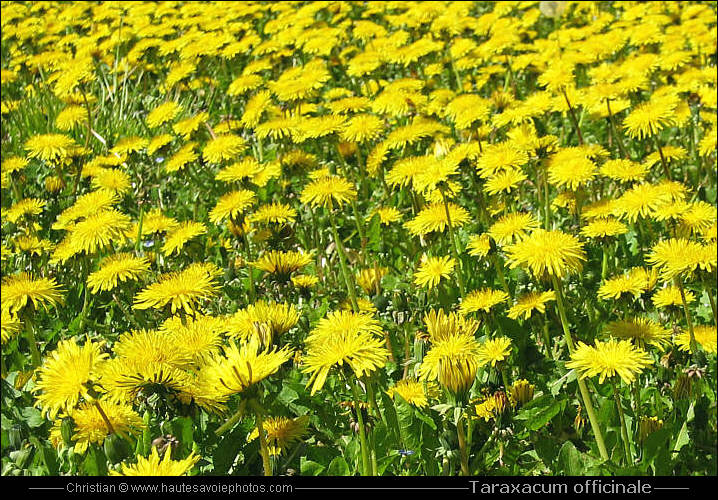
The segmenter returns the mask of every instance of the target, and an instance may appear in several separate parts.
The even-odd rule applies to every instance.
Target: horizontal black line
[[[294,490],[469,490],[469,487],[394,487],[295,487]]]

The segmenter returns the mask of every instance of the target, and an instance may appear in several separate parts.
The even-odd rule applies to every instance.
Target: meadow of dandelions
[[[716,5],[710,2],[369,2],[111,2],[2,2],[2,475],[716,475]]]

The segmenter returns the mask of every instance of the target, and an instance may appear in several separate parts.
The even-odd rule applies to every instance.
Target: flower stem
[[[93,125],[93,118],[92,113],[87,97],[83,84],[80,87],[85,107],[87,114],[87,125],[86,138],[84,147],[86,150],[88,146]],[[77,172],[75,177],[73,189],[73,197],[76,201],[77,198],[78,190],[81,178],[82,170],[82,165],[78,162],[77,168]]]
[[[576,117],[575,112],[569,100],[565,89],[562,89],[563,95],[567,104],[569,111],[569,113],[575,129],[577,133],[579,144],[582,145],[584,144],[583,136],[582,135],[578,121]]]
[[[138,231],[135,244],[135,252],[139,255],[142,243],[142,230],[144,214],[144,208],[142,204],[140,207],[140,211],[138,223]]]
[[[545,230],[549,231],[552,227],[551,218],[551,204],[549,188],[548,179],[548,172],[544,169],[542,178],[544,186],[545,193],[544,200],[545,201],[544,208],[545,214],[544,218],[544,222]]]
[[[225,421],[225,423],[215,430],[215,435],[220,436],[232,428],[243,416],[247,400],[242,400],[238,409],[230,418]]]
[[[598,448],[601,456],[604,460],[608,460],[609,458],[597,417],[591,401],[589,392],[583,379],[577,376],[577,381],[583,405],[587,412]],[[568,325],[561,286],[556,276],[552,276],[553,284],[555,290],[560,319],[562,326],[567,346],[571,354],[574,350],[574,346]]]
[[[621,400],[617,385],[614,377],[612,377],[611,381],[613,388],[613,393],[621,424],[621,432],[624,448],[626,460],[626,465],[631,465],[632,461],[630,446],[628,438],[628,432],[626,424],[624,412],[622,407]]]
[[[34,324],[30,318],[30,314],[26,314],[24,319],[26,330],[26,338],[28,342],[31,354],[32,368],[35,368],[41,365],[42,361],[40,353],[37,346],[37,342],[36,337],[34,331]]]
[[[329,209],[329,215],[334,241],[338,251],[340,262],[340,266],[346,285],[352,307],[355,312],[359,312],[359,309],[354,284],[352,277],[349,273],[346,261],[346,256],[344,247],[337,230],[335,217],[331,209]]]
[[[502,367],[499,371],[500,371],[505,390],[508,394],[510,387],[510,385],[507,373],[506,367]]]
[[[500,265],[497,254],[494,252],[492,255],[492,260],[498,276],[502,286],[505,292],[510,296],[512,295],[504,274],[503,267]]]
[[[99,401],[95,399],[94,401],[94,405],[98,411],[101,417],[105,423],[107,427],[109,434],[115,434],[115,431],[109,419],[104,411],[101,407]]]
[[[447,221],[447,226],[449,231],[454,257],[457,263],[458,269],[458,278],[461,296],[465,296],[465,289],[463,277],[463,268],[458,249],[458,244],[456,240],[452,223],[447,199],[443,188],[440,188],[444,204]]]
[[[264,410],[257,402],[256,400],[252,399],[249,403],[255,413],[260,445],[260,452],[263,462],[264,476],[272,476],[272,467],[270,459],[265,435],[263,425],[263,418],[262,414]]]
[[[685,296],[685,292],[681,278],[678,276],[674,277],[674,282],[678,288],[681,296],[684,312],[689,331],[690,345],[690,350],[694,359],[696,358],[698,353],[697,344],[695,337],[691,313],[690,313]]]
[[[368,197],[368,188],[366,178],[366,166],[364,165],[363,158],[361,152],[361,145],[357,144],[355,154],[356,159],[358,168],[360,173],[360,187],[363,199]]]
[[[457,427],[457,434],[459,446],[461,466],[461,474],[464,476],[469,476],[470,474],[468,463],[468,452],[467,448],[464,428],[463,423],[463,415],[459,417],[456,425]]]
[[[249,298],[251,302],[254,302],[256,293],[255,288],[252,265],[248,262],[251,260],[251,253],[250,244],[247,232],[243,231],[243,240],[245,245],[245,249],[247,257],[247,268],[249,280]]]
[[[552,348],[551,343],[551,338],[548,326],[548,321],[544,320],[543,329],[544,341],[546,345],[547,356],[554,360],[555,360],[555,355]]]
[[[669,181],[672,180],[670,172],[659,141],[657,136],[654,134],[653,138],[660,157],[662,166],[664,171],[664,174]]]
[[[362,475],[366,476],[370,475],[369,453],[366,436],[366,431],[363,419],[362,411],[360,405],[360,399],[358,391],[358,384],[354,383],[350,383],[352,390],[359,429],[359,433],[361,449],[362,463]]]
[[[608,252],[604,250],[602,258],[601,277],[602,281],[605,281],[607,273],[608,263]]]
[[[610,126],[612,130],[614,139],[615,139],[619,149],[622,158],[630,159],[630,156],[627,151],[620,136],[617,128],[615,122],[610,106],[610,99],[606,99],[606,102],[609,120]]]
[[[718,327],[718,318],[716,312],[716,302],[715,298],[711,292],[712,292],[705,282],[707,280],[704,280],[705,289],[706,293],[708,296],[713,316],[713,320],[715,325]]]
[[[112,296],[113,300],[120,309],[124,315],[132,324],[137,330],[141,329],[141,327],[134,317],[134,315],[130,313],[127,309],[118,299],[115,293],[113,291]]]

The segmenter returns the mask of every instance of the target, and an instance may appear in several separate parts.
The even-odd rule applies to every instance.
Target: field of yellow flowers
[[[2,475],[716,475],[716,2],[317,2],[2,2]]]

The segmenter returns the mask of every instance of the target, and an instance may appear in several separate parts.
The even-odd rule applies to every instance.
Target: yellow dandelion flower
[[[55,120],[55,123],[58,129],[64,131],[71,131],[74,127],[87,118],[87,112],[84,107],[76,105],[70,105],[63,109],[57,116]]]
[[[389,357],[379,323],[364,313],[355,313],[348,311],[337,311],[330,314],[319,323],[306,339],[306,354],[303,358],[304,367],[302,371],[310,374],[309,383],[312,395],[322,388],[332,367],[342,367],[345,363],[359,378],[383,367]]]
[[[180,121],[174,124],[172,128],[175,133],[183,137],[184,140],[188,140],[195,131],[197,131],[202,124],[208,121],[210,115],[206,112],[202,112],[194,116]]]
[[[643,180],[649,171],[647,164],[642,164],[626,159],[618,159],[605,162],[600,168],[600,173],[605,176],[611,179],[617,180],[621,182],[630,182]]]
[[[374,268],[363,269],[357,272],[356,277],[356,282],[367,294],[372,295],[380,288],[381,280],[390,271],[385,267],[372,267]]]
[[[252,157],[246,157],[237,162],[223,168],[216,174],[215,179],[228,183],[235,182],[239,182],[245,179],[249,179],[255,176],[262,168],[258,161]]]
[[[299,270],[311,263],[313,259],[311,254],[297,251],[290,251],[286,252],[278,251],[270,251],[264,253],[258,260],[251,263],[252,266],[277,276],[279,280],[286,281],[290,274]]]
[[[105,401],[98,401],[97,404],[101,407],[104,414],[112,427],[112,432],[108,427],[104,417],[100,413],[94,403],[86,402],[70,412],[74,425],[75,432],[71,438],[75,442],[73,452],[82,455],[91,444],[102,445],[107,437],[115,433],[120,436],[129,438],[129,436],[138,434],[145,426],[141,418],[130,405]]]
[[[217,224],[226,219],[232,220],[236,220],[253,204],[256,197],[255,193],[249,190],[237,190],[224,195],[220,198],[215,206],[211,211],[209,215],[210,222]]]
[[[146,121],[148,128],[156,128],[165,123],[172,120],[182,111],[182,107],[174,102],[170,101],[161,104],[153,109],[147,116]]]
[[[63,291],[57,283],[54,278],[39,278],[35,279],[32,275],[23,272],[15,275],[5,277],[2,282],[1,290],[2,294],[1,302],[3,310],[7,310],[11,313],[15,314],[20,312],[30,301],[35,309],[42,307],[46,310],[50,307],[56,307],[64,302],[63,295]]]
[[[610,339],[607,343],[596,339],[595,346],[589,346],[579,341],[570,361],[565,365],[569,368],[576,369],[581,379],[598,375],[600,384],[606,379],[618,376],[628,385],[635,380],[636,375],[641,373],[645,367],[653,364],[653,360],[646,351],[633,345],[631,341]]]
[[[447,337],[434,343],[429,351],[424,357],[418,371],[419,379],[429,381],[437,380],[443,386],[456,393],[466,392],[473,384],[480,364],[479,351],[480,346],[473,336],[460,334]]]
[[[381,225],[389,225],[394,222],[401,220],[402,214],[397,208],[393,207],[383,207],[373,210],[372,216],[375,214],[379,216]]]
[[[15,224],[22,218],[40,215],[47,202],[44,200],[33,198],[29,198],[18,201],[14,204],[3,214],[5,219]]]
[[[114,209],[110,208],[98,212],[89,216],[84,220],[79,222],[72,227],[67,237],[71,245],[76,253],[83,252],[87,254],[93,254],[100,250],[105,249],[113,243],[122,243],[127,239],[126,234],[127,230],[131,227],[131,222],[128,216]]]
[[[492,367],[506,359],[511,354],[511,339],[506,337],[499,337],[495,339],[488,340],[481,344],[477,352],[479,367],[490,363]]]
[[[110,208],[120,200],[115,193],[103,190],[88,193],[78,197],[75,203],[63,211],[57,218],[56,222],[52,225],[52,229],[59,230],[68,229],[74,221],[82,218],[86,218],[98,212]]]
[[[186,474],[199,461],[200,457],[193,452],[186,458],[181,460],[172,460],[171,456],[172,447],[167,447],[162,458],[160,458],[156,447],[153,447],[150,455],[147,459],[141,456],[137,456],[137,463],[129,465],[124,462],[119,471],[110,470],[110,475],[119,476],[181,476]]]
[[[272,456],[280,456],[292,445],[301,440],[307,429],[309,422],[309,416],[305,415],[296,418],[276,417],[270,417],[263,421],[262,427],[266,434],[266,438],[269,454]],[[259,437],[259,429],[255,427],[253,431],[247,436],[247,442],[250,442]]]
[[[486,178],[491,176],[502,170],[517,169],[528,163],[529,158],[526,152],[520,149],[510,142],[506,142],[493,145],[487,145],[484,149],[476,164],[480,176]]]
[[[197,144],[194,142],[189,142],[183,146],[171,157],[165,162],[164,168],[166,172],[175,172],[183,168],[188,164],[196,160],[199,155],[194,149]]]
[[[166,236],[165,241],[162,247],[162,252],[166,255],[170,255],[176,252],[178,254],[187,242],[199,235],[206,234],[207,230],[203,223],[191,221],[182,223],[170,231]]]
[[[246,141],[239,136],[231,135],[220,135],[208,142],[203,151],[203,158],[210,163],[217,163],[234,158],[246,149]]]
[[[267,224],[285,224],[294,222],[298,212],[293,208],[282,203],[273,203],[258,207],[249,217],[249,221],[252,223]]]
[[[245,340],[254,335],[258,336],[264,345],[270,345],[275,338],[287,332],[299,322],[299,312],[292,304],[268,302],[260,300],[240,310],[226,320],[227,335]]]
[[[580,154],[567,158],[557,153],[550,161],[548,167],[548,178],[550,183],[556,186],[575,190],[589,182],[596,174],[596,166],[591,160]]]
[[[425,208],[416,215],[414,219],[405,223],[404,226],[415,236],[422,236],[435,231],[442,232],[446,229],[448,221],[446,205],[443,203],[433,203]],[[470,220],[470,216],[468,211],[455,203],[449,202],[448,207],[449,216],[453,227],[457,228],[462,226]]]
[[[133,136],[124,138],[117,143],[109,152],[119,155],[124,155],[135,152],[138,152],[147,147],[148,141],[141,137]]]
[[[428,402],[430,397],[437,394],[438,388],[434,382],[425,383],[414,379],[402,379],[385,392],[393,399],[395,394],[399,395],[408,403],[419,408],[424,408],[428,406]]]
[[[386,127],[383,120],[374,115],[368,114],[360,114],[351,117],[347,122],[346,127],[342,130],[341,135],[343,140],[354,143],[363,143],[369,141],[376,140],[382,133]]]
[[[484,288],[485,289],[475,290],[466,295],[463,299],[460,306],[459,311],[463,316],[473,312],[484,311],[488,313],[494,306],[506,302],[509,298],[508,294],[503,291]]]
[[[698,268],[704,269],[710,271],[715,265],[715,256],[711,259],[706,259],[706,248],[702,244],[684,239],[677,239],[673,238],[659,242],[653,246],[650,253],[646,259],[648,263],[657,268],[663,280],[670,280],[677,276],[684,276],[689,274]]]
[[[519,169],[509,168],[509,169],[495,173],[488,178],[483,188],[486,193],[490,195],[496,195],[503,192],[509,193],[520,185],[528,177]]]
[[[530,213],[511,213],[503,216],[489,228],[488,235],[496,241],[500,245],[509,244],[515,241],[521,241],[534,229],[538,227],[539,223],[537,219]]]
[[[467,250],[470,255],[481,258],[486,257],[490,252],[492,247],[491,238],[489,234],[483,234],[479,235],[474,235],[470,237],[467,247]]]
[[[541,229],[537,229],[526,238],[510,246],[505,249],[510,267],[515,268],[521,266],[528,267],[534,276],[539,277],[546,275],[554,276],[560,278],[567,274],[577,272],[582,269],[582,262],[587,259],[581,243],[574,236],[558,231],[548,231]]]
[[[547,302],[556,300],[555,291],[551,290],[550,291],[540,292],[533,292],[520,296],[515,305],[510,308],[507,315],[512,319],[516,319],[522,316],[527,320],[532,316],[534,310],[544,315]]]
[[[134,301],[134,309],[162,308],[169,304],[173,315],[179,308],[192,315],[198,303],[201,300],[212,298],[217,292],[217,285],[213,279],[219,274],[215,266],[211,266],[199,264],[192,264],[183,271],[161,275],[158,282],[150,285],[136,295]]]
[[[91,292],[96,294],[101,291],[108,291],[114,289],[119,283],[131,280],[136,280],[145,273],[149,272],[150,268],[148,260],[143,257],[135,257],[127,253],[120,253],[108,257],[103,260],[98,271],[91,273],[88,277],[87,284]]]
[[[161,134],[156,136],[151,139],[147,146],[147,151],[148,155],[153,155],[162,148],[173,141],[174,137],[170,134]]]
[[[356,198],[357,193],[353,185],[344,178],[336,176],[327,176],[315,180],[306,186],[301,194],[300,201],[315,208],[321,206],[331,209],[336,205],[339,207],[345,203],[351,201]]]
[[[102,352],[103,344],[87,340],[83,346],[78,346],[74,339],[60,341],[56,349],[47,356],[38,371],[38,382],[32,392],[41,392],[37,397],[37,402],[50,419],[54,419],[60,410],[67,412],[76,407],[81,398],[89,399],[88,384],[95,380],[97,372],[104,360],[108,355]]]
[[[604,332],[612,337],[620,339],[633,340],[638,347],[645,348],[646,343],[652,345],[662,350],[664,346],[670,342],[671,332],[649,318],[640,317],[623,320],[613,321],[605,326]]]
[[[3,307],[1,312],[0,329],[1,337],[3,346],[11,339],[13,338],[22,331],[23,326],[17,315],[10,313],[8,308]]]
[[[697,343],[707,352],[713,354],[717,353],[718,336],[718,332],[714,326],[708,326],[700,325],[698,326],[694,326],[694,336]],[[675,343],[681,351],[691,352],[690,343],[690,332],[684,331],[676,336]]]
[[[467,318],[454,312],[446,313],[442,310],[437,311],[432,309],[424,316],[423,320],[426,326],[430,341],[433,343],[446,339],[447,337],[461,334],[466,335],[473,336],[479,326],[479,322],[471,318]]]
[[[272,348],[262,349],[262,345],[257,336],[251,336],[247,342],[239,345],[233,343],[224,348],[224,355],[212,357],[203,367],[203,375],[207,381],[211,381],[218,391],[228,396],[241,392],[273,374],[286,362],[292,358],[293,352],[286,346],[280,349]]]
[[[449,278],[454,268],[456,263],[454,259],[448,256],[442,257],[431,257],[423,256],[420,265],[414,275],[414,283],[422,287],[426,287],[430,290],[439,284],[442,278]]]
[[[683,303],[679,287],[668,286],[659,290],[653,294],[652,299],[653,304],[658,308],[681,307]],[[684,290],[685,299],[687,304],[689,304],[695,301],[695,295],[689,290]]]
[[[628,227],[616,219],[610,218],[601,218],[590,222],[581,228],[581,234],[589,238],[600,239],[617,236],[628,232]]]
[[[92,182],[93,187],[106,190],[114,193],[121,194],[130,189],[131,185],[131,181],[130,177],[127,173],[117,169],[110,168],[108,169],[102,169],[93,177]]]
[[[674,116],[675,106],[666,101],[650,101],[637,105],[626,117],[624,121],[624,128],[630,137],[636,139],[643,139],[654,135],[666,127],[674,124],[675,120]]]
[[[71,155],[73,148],[77,147],[72,138],[61,134],[43,134],[33,136],[25,142],[25,148],[28,152],[28,158],[37,158],[44,161],[53,161],[62,160]]]

